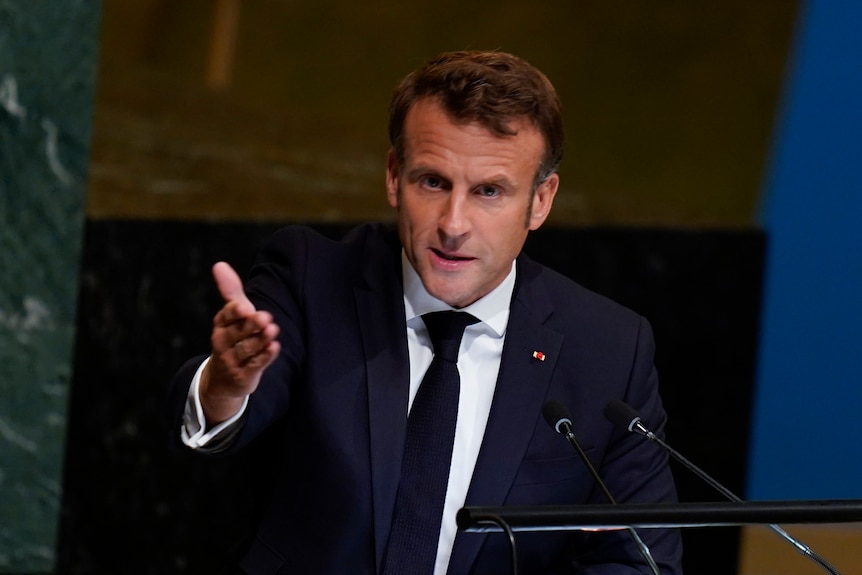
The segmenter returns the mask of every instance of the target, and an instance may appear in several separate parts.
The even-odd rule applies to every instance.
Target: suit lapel
[[[518,262],[518,279],[513,298],[495,393],[482,445],[466,500],[465,505],[497,506],[503,504],[515,478],[538,420],[562,342],[562,335],[542,325],[553,312],[543,283],[537,279],[538,266],[522,257]],[[449,573],[468,573],[487,535],[459,532],[454,546]]]
[[[375,550],[378,570],[389,534],[400,472],[402,455],[406,432],[406,418],[409,389],[409,358],[406,339],[406,329],[400,263],[400,244],[395,240],[384,244],[385,253],[366,253],[363,284],[356,287],[354,292],[366,359],[371,459],[372,493],[374,516]]]

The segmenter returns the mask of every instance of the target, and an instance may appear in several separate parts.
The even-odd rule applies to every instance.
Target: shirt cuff
[[[206,418],[200,401],[199,388],[201,375],[210,358],[206,358],[198,368],[192,380],[186,402],[180,434],[182,442],[188,447],[205,451],[217,451],[225,448],[224,440],[232,439],[235,435],[248,404],[248,396],[246,396],[240,409],[233,417],[209,429],[206,428]]]

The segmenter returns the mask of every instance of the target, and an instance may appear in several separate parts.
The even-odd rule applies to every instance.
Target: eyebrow
[[[409,181],[415,181],[421,176],[430,174],[440,178],[448,182],[452,180],[436,169],[428,165],[422,164],[414,167],[405,173],[406,176]],[[484,180],[480,183],[475,185],[496,185],[511,188],[515,187],[515,183],[505,174],[498,174],[490,178]]]
[[[405,174],[409,180],[413,181],[417,179],[422,175],[430,173],[438,176],[442,178],[438,171],[427,165],[416,165]]]

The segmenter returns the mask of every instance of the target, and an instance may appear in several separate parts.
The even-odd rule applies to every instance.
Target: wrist
[[[201,375],[198,391],[200,404],[209,427],[216,425],[233,417],[241,410],[246,400],[247,394],[238,395],[224,392],[218,385],[213,385],[211,380],[209,371],[211,366],[208,364],[204,369]]]

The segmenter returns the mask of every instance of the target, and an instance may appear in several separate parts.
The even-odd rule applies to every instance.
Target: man
[[[521,255],[528,232],[544,224],[557,193],[563,142],[560,102],[547,78],[520,58],[497,52],[459,52],[440,55],[409,76],[397,88],[390,107],[390,149],[386,169],[387,199],[398,215],[397,233],[382,225],[362,225],[341,242],[327,240],[305,228],[289,227],[276,234],[261,252],[245,287],[227,263],[216,263],[212,272],[226,305],[215,315],[210,358],[190,361],[175,377],[177,428],[185,445],[205,451],[230,451],[244,446],[276,420],[287,420],[282,452],[271,454],[289,462],[256,539],[240,566],[247,573],[374,573],[495,574],[511,572],[507,538],[497,535],[457,533],[454,514],[463,505],[545,505],[608,502],[567,442],[542,421],[541,408],[551,398],[572,408],[575,432],[618,502],[673,501],[676,496],[666,457],[659,450],[639,449],[636,436],[615,430],[601,415],[610,399],[628,401],[656,429],[662,429],[665,417],[658,394],[651,332],[645,320]],[[414,477],[412,446],[415,423],[412,407],[430,399],[420,392],[438,350],[428,313],[452,309],[472,316],[458,347],[454,439],[445,439],[448,476],[418,489],[441,490],[440,519],[405,537],[402,518],[409,512],[408,531],[427,518],[402,499]],[[529,533],[517,537],[521,573],[651,573],[638,549],[625,533]],[[654,530],[642,534],[663,574],[680,573],[680,541],[676,531]],[[432,541],[430,560],[421,559],[421,537]],[[399,556],[416,559],[409,570],[396,565]]]

